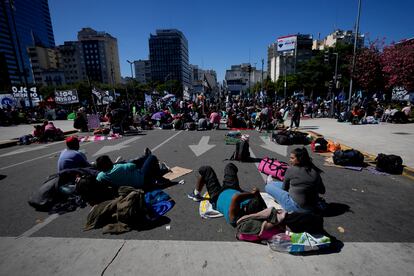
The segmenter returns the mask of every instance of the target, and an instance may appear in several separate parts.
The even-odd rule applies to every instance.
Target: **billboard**
[[[297,36],[286,36],[284,37],[279,37],[277,40],[277,51],[280,52],[285,51],[294,50],[296,46]]]

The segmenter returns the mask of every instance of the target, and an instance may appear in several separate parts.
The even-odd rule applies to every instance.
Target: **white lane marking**
[[[53,214],[48,217],[42,222],[38,224],[37,224],[16,238],[26,237],[28,237],[30,236],[41,229],[54,220],[59,217],[59,214]]]
[[[63,150],[59,150],[61,151],[57,151],[49,154],[44,155],[31,159],[21,162],[10,165],[5,167],[1,167],[0,170],[2,170],[14,167],[20,165],[37,160],[43,158],[56,154],[61,152]]]
[[[42,145],[34,147],[21,148],[4,154],[0,155],[0,157],[3,157],[17,154],[24,153],[32,151],[34,151],[47,148],[47,147],[65,142],[66,141],[58,141],[53,143]]]
[[[198,144],[194,145],[189,145],[190,148],[194,153],[197,157],[203,154],[216,146],[217,145],[210,145],[208,144],[210,137],[211,136],[202,136],[202,137]]]
[[[108,153],[108,152],[117,151],[121,150],[121,149],[129,147],[131,145],[127,145],[130,143],[135,141],[142,138],[140,137],[142,136],[138,136],[126,140],[114,145],[108,146],[104,146],[100,149],[94,154],[92,155],[95,156],[102,155]]]
[[[155,151],[163,145],[169,141],[182,132],[182,130],[181,130],[174,135],[167,139],[163,142],[157,146],[152,149],[151,150],[151,151]]]

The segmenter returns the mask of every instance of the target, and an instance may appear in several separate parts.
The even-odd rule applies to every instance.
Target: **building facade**
[[[151,72],[151,79],[154,81],[165,82],[169,80],[175,80],[179,81],[183,88],[191,86],[190,71],[188,49],[188,41],[181,31],[174,29],[163,29],[161,30],[156,30],[156,35],[150,34],[149,45]]]
[[[272,81],[276,82],[282,75],[287,75],[297,73],[297,68],[299,63],[305,62],[312,58],[312,45],[313,41],[311,35],[299,34],[294,35],[284,36],[278,38],[276,43],[276,52],[272,51],[272,55],[267,55],[271,57],[269,62],[270,66],[269,74]]]
[[[84,28],[78,32],[78,41],[80,44],[79,50],[80,54],[81,74],[83,79],[87,79],[90,81],[94,81],[113,85],[121,82],[121,78],[118,49],[117,39],[105,32],[99,32],[91,28]]]
[[[355,34],[353,31],[349,30],[346,31],[338,29],[324,38],[323,40],[314,40],[313,42],[312,49],[315,50],[323,50],[326,48],[333,47],[337,44],[344,44],[353,45],[354,43]],[[357,48],[360,48],[364,47],[364,41],[365,37],[364,34],[359,34],[358,37],[357,44]]]
[[[27,50],[29,56],[31,73],[33,77],[34,84],[39,85],[49,86],[53,85],[57,86],[66,84],[65,80],[65,76],[63,70],[61,69],[59,53],[57,48],[49,48],[38,46],[28,47]]]
[[[10,85],[24,84],[25,82],[32,83],[34,82],[33,76],[30,69],[30,62],[27,47],[38,46],[48,47],[50,48],[55,46],[53,30],[51,22],[49,9],[48,0],[20,0],[12,1],[0,0],[0,51],[5,59],[2,61],[6,63],[8,76],[4,77],[10,81]]]
[[[82,70],[81,61],[81,44],[76,41],[67,41],[63,43],[65,44],[57,46],[58,56],[60,61],[59,66],[60,64],[60,69],[64,72],[65,82],[68,84],[72,84],[86,79],[86,74],[85,70]]]
[[[134,61],[135,77],[136,80],[141,83],[149,83],[147,82],[151,81],[151,65],[150,60],[137,60],[139,61]]]
[[[257,70],[256,67],[252,67],[250,63],[245,63],[238,65],[232,65],[230,70],[226,70],[225,79],[225,83],[226,89],[230,95],[240,95],[247,91],[249,88],[253,89],[253,87],[256,83],[260,82],[267,77],[267,73],[261,70]]]

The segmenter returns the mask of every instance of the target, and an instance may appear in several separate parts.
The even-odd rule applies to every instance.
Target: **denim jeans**
[[[284,191],[282,188],[283,183],[279,181],[275,181],[268,183],[265,187],[265,191],[275,199],[281,206],[286,212],[291,212],[306,213],[311,211],[307,210],[306,210],[298,206],[296,202],[292,199],[288,192]]]

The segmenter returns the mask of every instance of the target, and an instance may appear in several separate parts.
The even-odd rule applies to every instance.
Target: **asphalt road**
[[[129,136],[117,140],[83,143],[81,148],[85,150],[89,160],[95,160],[94,154],[104,147],[123,143],[129,146],[107,154],[114,159],[119,155],[127,159],[141,155],[146,147],[151,148],[156,156],[171,167],[176,166],[192,169],[193,173],[184,176],[185,184],[170,187],[165,190],[176,202],[175,207],[167,214],[167,218],[157,227],[142,232],[134,231],[119,236],[103,235],[100,229],[86,232],[82,230],[90,207],[55,217],[45,226],[37,231],[26,232],[41,222],[48,218],[49,214],[36,211],[26,203],[30,194],[40,186],[47,176],[56,172],[59,153],[65,146],[63,142],[51,144],[22,146],[0,149],[0,186],[1,190],[0,211],[0,236],[16,237],[30,233],[32,237],[55,237],[152,240],[219,241],[235,241],[235,231],[220,218],[207,220],[201,219],[198,213],[198,204],[188,199],[186,195],[193,189],[198,168],[203,165],[212,165],[221,180],[223,176],[223,169],[235,146],[223,144],[226,131],[216,131],[196,132],[164,130],[145,131],[140,136]],[[323,157],[313,154],[314,162],[324,170],[323,178],[327,191],[325,198],[327,202],[338,207],[349,207],[351,211],[325,218],[325,230],[343,242],[414,242],[414,182],[402,176],[382,176],[374,175],[365,170],[361,172],[323,166]],[[264,148],[265,144],[261,136],[266,135],[253,131],[247,131],[250,136],[250,147],[253,154],[258,158],[269,156],[287,161],[285,154],[278,154],[286,152],[286,147],[276,145],[272,148]],[[264,181],[254,162],[248,163],[235,162],[239,169],[239,177],[242,188],[248,190],[255,186],[264,191]],[[208,136],[210,145],[216,146],[197,158],[189,146],[198,144],[203,136]],[[339,226],[345,231],[338,231]]]

